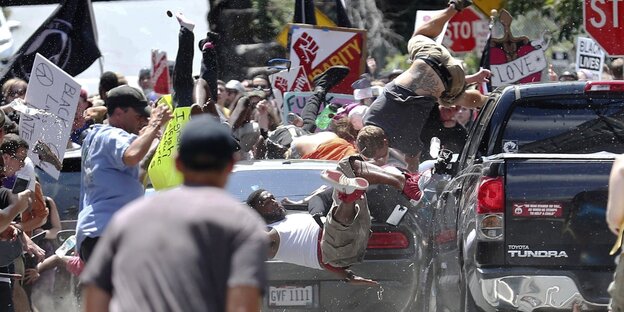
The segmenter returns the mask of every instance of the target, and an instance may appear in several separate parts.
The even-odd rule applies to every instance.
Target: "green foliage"
[[[550,17],[558,26],[557,32],[553,34],[554,39],[558,41],[573,41],[576,36],[582,31],[583,22],[582,17],[583,0],[507,0],[506,8],[512,16],[521,16],[533,10],[541,11],[542,15],[547,18]]]
[[[258,13],[251,26],[252,31],[255,33],[260,41],[273,40],[284,26],[292,20],[294,4],[293,0],[252,0],[252,6],[256,11]]]
[[[465,54],[463,58],[465,72],[469,74],[475,73],[479,70],[480,64],[481,52],[477,52],[476,51]]]
[[[409,61],[408,63],[409,58],[407,54],[397,54],[386,57],[386,63],[382,71],[380,72],[390,72],[395,69],[400,69],[405,70],[410,67]]]
[[[583,16],[582,12],[583,8],[583,0],[558,0],[554,6],[555,12],[555,21],[561,28],[559,35],[559,40],[569,40],[573,41],[576,36],[581,32],[584,32],[583,27]]]

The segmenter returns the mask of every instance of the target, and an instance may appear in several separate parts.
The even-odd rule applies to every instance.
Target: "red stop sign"
[[[474,50],[477,45],[477,36],[479,32],[481,24],[486,23],[473,9],[469,7],[458,13],[449,21],[445,35],[445,42],[451,42],[449,49],[455,52],[469,52]]]
[[[624,56],[624,44],[622,44],[622,39],[624,35],[624,20],[621,20],[624,15],[624,0],[584,0],[583,10],[584,18],[584,26],[587,32],[602,48],[609,56]]]

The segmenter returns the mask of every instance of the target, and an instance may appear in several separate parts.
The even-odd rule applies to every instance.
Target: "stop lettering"
[[[624,25],[624,0],[584,0],[583,10],[584,18],[584,25],[587,32],[605,51],[609,56],[624,56],[624,45],[621,44],[621,39],[624,34]]]
[[[445,35],[445,42],[450,42],[449,49],[455,52],[469,52],[475,49],[477,45],[477,41],[476,37],[479,30],[477,22],[481,21],[483,19],[471,8],[467,8],[456,14],[450,21],[449,21]]]

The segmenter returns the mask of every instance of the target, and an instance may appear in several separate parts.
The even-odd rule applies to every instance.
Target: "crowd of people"
[[[193,77],[194,23],[180,13],[174,15],[180,24],[178,53],[172,71],[173,107],[153,104],[161,95],[154,92],[149,68],[139,73],[139,89],[130,86],[123,75],[109,71],[102,74],[96,96],[81,90],[67,148],[82,148],[81,191],[74,249],[68,253],[56,253],[61,225],[54,200],[43,193],[28,155],[29,144],[19,137],[19,114],[13,106],[24,99],[28,82],[11,78],[2,87],[3,104],[0,108],[0,173],[3,183],[0,193],[0,311],[47,311],[30,298],[31,289],[45,272],[54,268],[79,276],[84,288],[84,308],[88,311],[133,310],[222,311],[226,310],[258,311],[266,277],[264,260],[273,258],[311,268],[331,271],[352,285],[370,285],[378,282],[357,275],[349,268],[363,259],[371,226],[366,190],[373,184],[386,184],[410,201],[417,201],[421,198],[419,164],[438,155],[429,150],[429,142],[440,142],[440,147],[458,152],[463,146],[480,107],[488,98],[473,86],[487,82],[492,73],[484,68],[473,75],[465,73],[462,62],[433,40],[452,17],[472,2],[465,0],[450,0],[447,8],[417,29],[408,43],[409,68],[380,76],[374,58],[367,59],[367,71],[353,85],[355,102],[346,106],[328,102],[327,94],[349,74],[350,68],[336,64],[312,79],[313,91],[300,114],[283,112],[285,108],[275,99],[267,73],[259,73],[247,79],[223,81],[217,79],[219,67],[215,45],[219,34],[210,33],[198,44],[202,60],[199,77]],[[315,159],[339,161],[336,170],[324,170],[320,176],[329,184],[304,199],[310,214],[288,215],[281,202],[263,188],[250,193],[244,207],[222,190],[236,161],[254,159]],[[174,166],[183,174],[183,186],[144,197],[148,166],[175,108],[190,107],[192,118],[180,134]],[[60,162],[45,144],[34,150],[40,159],[51,163]],[[622,79],[623,59],[616,59],[608,70],[613,79]],[[558,76],[550,67],[550,80],[581,80],[579,73],[565,72]],[[22,176],[32,183],[25,190],[11,191]]]

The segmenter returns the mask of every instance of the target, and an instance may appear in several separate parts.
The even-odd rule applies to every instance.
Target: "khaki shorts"
[[[337,196],[337,192],[335,190],[333,194],[334,203],[327,216],[324,227],[321,243],[322,258],[324,263],[336,267],[346,267],[363,261],[364,256],[370,235],[371,219],[367,204],[366,195],[355,202],[357,213],[352,223],[348,225],[344,225],[338,222],[333,219],[333,213],[341,203]],[[348,177],[355,177],[347,157],[339,162],[339,169]]]
[[[452,57],[449,51],[443,46],[437,43],[432,39],[422,35],[416,35],[409,40],[408,45],[408,52],[412,61],[418,58],[432,58],[436,60],[447,69],[451,76],[451,83],[445,93],[439,100],[441,105],[450,106],[464,92],[466,87],[465,78],[465,73],[461,64],[461,62]]]
[[[608,287],[608,291],[611,297],[610,306],[610,311],[615,312],[624,312],[624,257],[621,255],[616,258],[617,260],[617,266],[616,271],[614,274],[614,279]]]
[[[408,45],[408,52],[411,60],[421,57],[431,57],[437,59],[441,63],[445,64],[449,62],[449,60],[453,59],[450,53],[446,48],[441,45],[436,43],[433,39],[422,35],[416,35],[409,40]]]

